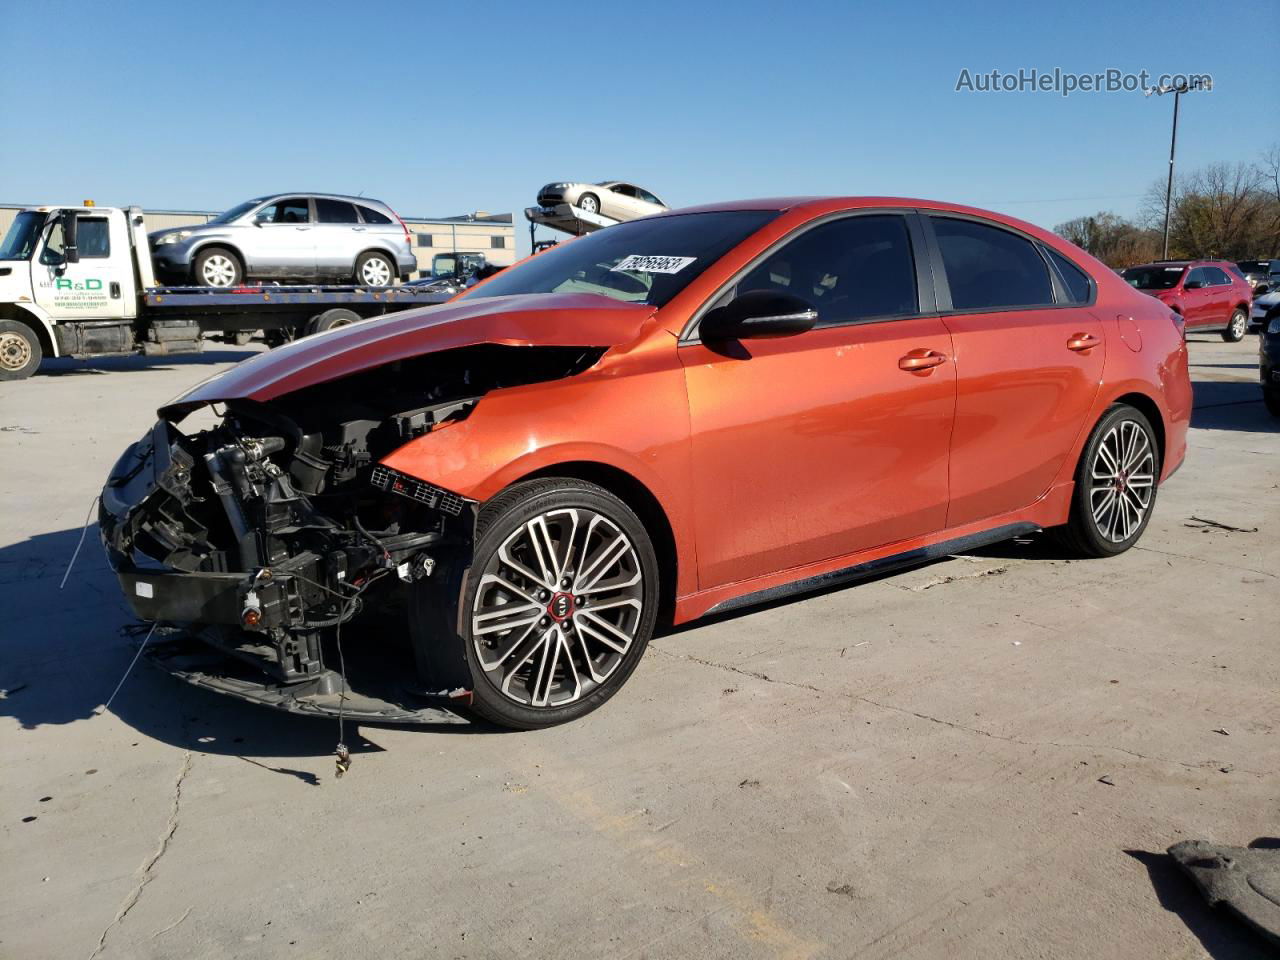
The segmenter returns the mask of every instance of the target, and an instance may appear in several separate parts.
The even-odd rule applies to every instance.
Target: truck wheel
[[[354,279],[357,285],[372,286],[387,286],[392,284],[397,272],[395,266],[386,254],[374,252],[367,252],[360,255],[356,262]]]
[[[1248,328],[1249,321],[1245,310],[1238,308],[1231,315],[1227,329],[1222,332],[1223,341],[1235,343],[1243,340]]]
[[[243,270],[239,260],[233,252],[223,248],[211,247],[200,251],[196,256],[193,266],[194,281],[199,285],[214,287],[229,287],[241,284],[243,277]]]
[[[29,378],[41,364],[43,353],[37,333],[25,324],[10,320],[0,320],[0,381],[14,381]]]
[[[323,312],[312,318],[308,323],[305,330],[306,336],[345,326],[361,321],[363,318],[351,310],[342,308],[334,308]]]

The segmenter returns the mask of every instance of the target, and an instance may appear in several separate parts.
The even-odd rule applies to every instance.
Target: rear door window
[[[762,290],[791,294],[813,305],[819,313],[818,326],[829,326],[872,319],[917,314],[918,300],[913,253],[905,218],[897,214],[874,214],[834,220],[808,230],[767,257],[736,284],[736,295]]]
[[[1053,291],[1047,264],[1030,241],[1005,229],[973,221],[946,217],[931,217],[951,294],[953,310],[974,312],[1015,307],[1050,306],[1054,304]]]
[[[1056,267],[1066,289],[1070,302],[1077,304],[1084,304],[1089,302],[1092,292],[1092,283],[1088,274],[1064,256],[1050,248],[1046,248],[1051,259]]]
[[[354,205],[348,202],[324,198],[316,198],[316,206],[317,222],[323,224],[354,224],[359,222]]]

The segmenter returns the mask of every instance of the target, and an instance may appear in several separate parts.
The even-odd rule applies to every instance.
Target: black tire
[[[192,278],[195,285],[215,287],[232,287],[241,284],[244,278],[244,269],[239,257],[231,250],[219,247],[206,247],[197,254],[192,264]]]
[[[1231,315],[1227,328],[1222,333],[1223,341],[1234,343],[1243,340],[1248,330],[1249,320],[1247,312],[1241,308],[1236,308]]]
[[[33,375],[42,361],[43,353],[39,338],[35,330],[23,323],[11,320],[0,320],[0,381],[14,381],[26,379]]]
[[[596,194],[588,192],[579,197],[577,206],[581,209],[599,215],[601,212],[600,200]],[[594,204],[594,210],[589,209],[585,202],[589,200]]]
[[[354,284],[362,286],[384,286],[393,284],[397,276],[397,268],[390,256],[384,253],[373,251],[367,251],[358,257],[355,265],[354,276]],[[380,275],[375,278],[366,278],[366,272],[375,272]],[[381,279],[378,263],[385,271],[385,280]]]
[[[1268,388],[1263,388],[1263,397],[1266,408],[1273,417],[1280,418],[1280,390]]]
[[[1075,555],[1088,558],[1110,557],[1125,552],[1139,540],[1149,523],[1156,501],[1162,452],[1151,424],[1142,412],[1126,404],[1115,404],[1107,411],[1094,428],[1083,450],[1077,467],[1069,521],[1065,526],[1054,528],[1051,532],[1062,545]],[[1145,437],[1151,460],[1150,469],[1141,474],[1130,470],[1130,475],[1150,476],[1149,497],[1135,526],[1119,540],[1109,534],[1095,517],[1095,507],[1105,503],[1106,491],[1096,485],[1093,467],[1099,455],[1099,449],[1115,430],[1121,431],[1121,436],[1133,427],[1139,430]],[[1116,516],[1103,511],[1103,523]],[[1132,487],[1132,496],[1141,498],[1135,483]],[[1123,490],[1115,495],[1117,499],[1128,494]],[[1099,502],[1095,505],[1095,493],[1099,494]]]
[[[498,725],[532,730],[574,720],[598,708],[621,688],[640,661],[654,629],[658,610],[659,570],[650,537],[636,514],[615,495],[594,484],[565,477],[519,482],[486,504],[479,515],[473,561],[459,618],[467,666],[471,676],[475,712]],[[576,520],[562,554],[566,573],[571,562],[575,566],[556,593],[535,590],[531,581],[498,561],[499,551],[507,544],[508,556],[518,556],[528,523],[542,518],[548,541],[553,543],[557,527],[563,537],[571,516]],[[573,588],[589,581],[592,561],[608,554],[607,543],[624,545],[617,560],[608,560],[603,570],[637,571],[640,582],[623,586],[630,597],[617,604],[608,598],[614,589],[587,584],[582,597],[573,597]],[[493,606],[482,612],[496,591],[503,602],[531,611],[538,620],[519,621],[510,631],[489,632],[490,640],[473,637],[476,617],[493,619]],[[641,609],[633,615],[623,612],[618,622],[631,639],[622,651],[599,642],[601,616],[591,609],[594,602],[617,611],[639,601]],[[492,582],[492,569],[506,582],[521,581],[520,588],[530,591],[525,601]],[[548,662],[538,656],[550,657],[545,705],[536,705],[539,681],[534,675],[536,661],[540,678]],[[492,654],[508,644],[512,656],[486,664],[479,649]],[[530,647],[523,661],[513,662],[523,647]],[[592,678],[597,667],[603,672],[599,681]],[[499,679],[506,672],[512,677],[504,685]],[[510,694],[502,692],[506,684],[516,689]],[[553,702],[553,693],[561,693],[561,703]],[[557,636],[564,639],[551,655]],[[588,657],[600,657],[587,669]],[[593,602],[588,594],[605,594]],[[522,703],[520,692],[531,694]],[[485,590],[479,608],[476,598]],[[567,664],[560,664],[562,650]]]
[[[318,333],[359,322],[363,319],[360,315],[351,310],[343,308],[333,308],[316,315],[308,323],[304,334],[309,335]]]

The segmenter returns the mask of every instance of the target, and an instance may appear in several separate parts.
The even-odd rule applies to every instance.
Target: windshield
[[[463,298],[472,299],[534,293],[594,293],[625,301],[662,307],[719,258],[778,215],[778,211],[722,211],[642,219],[618,224],[556,247],[520,265],[508,269]]]
[[[260,203],[267,198],[257,198],[252,200],[244,202],[228,210],[207,222],[209,224],[227,224],[241,217]]]
[[[32,211],[19,212],[11,225],[0,247],[0,260],[26,260],[31,258],[46,218],[46,213]]]
[[[1130,268],[1123,273],[1123,279],[1132,286],[1141,290],[1164,289],[1171,289],[1176,285],[1187,267],[1180,265],[1178,266],[1151,266]]]

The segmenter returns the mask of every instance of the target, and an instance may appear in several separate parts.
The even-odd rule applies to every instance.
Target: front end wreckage
[[[152,662],[188,682],[257,703],[295,712],[395,723],[465,722],[471,687],[459,624],[459,604],[469,571],[478,504],[442,486],[391,469],[379,462],[397,449],[468,415],[488,391],[574,375],[597,361],[602,349],[489,342],[354,368],[264,400],[226,397],[215,426],[185,435],[177,425],[187,414],[209,403],[205,384],[161,411],[162,419],[120,457],[101,493],[99,521],[107,556],[137,617],[163,627],[144,651]],[[294,373],[311,363],[301,342],[292,348],[301,355],[285,368]],[[273,383],[298,383],[287,376],[271,378]]]

